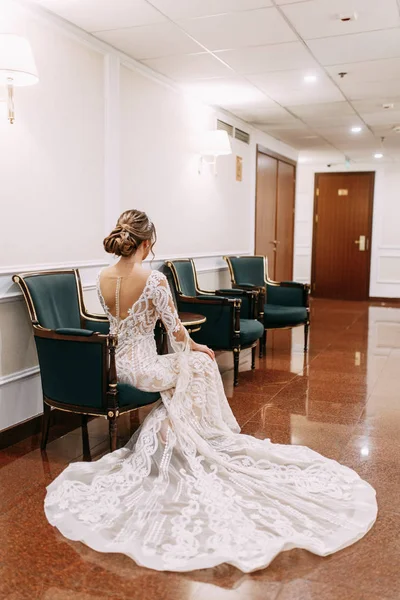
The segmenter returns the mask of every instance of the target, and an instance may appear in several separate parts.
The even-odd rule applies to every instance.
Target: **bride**
[[[121,215],[114,230],[104,241],[105,251],[120,257],[119,262],[103,270],[98,279],[98,295],[110,322],[110,332],[118,335],[117,368],[119,381],[129,383],[144,391],[161,391],[161,399],[126,446],[92,463],[72,463],[49,485],[44,507],[47,518],[68,539],[81,541],[97,551],[127,554],[138,564],[155,570],[188,571],[229,563],[247,573],[264,568],[282,551],[301,547],[323,557],[358,541],[370,528],[376,519],[377,509],[374,489],[350,469],[303,446],[282,445],[240,434],[240,429],[228,404],[212,349],[193,342],[179,320],[165,275],[156,270],[149,271],[141,264],[152,249],[156,238],[155,228],[144,212],[129,210]],[[158,318],[165,324],[174,353],[161,356],[156,352],[153,330]]]

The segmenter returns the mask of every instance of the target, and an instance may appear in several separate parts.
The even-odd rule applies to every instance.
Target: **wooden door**
[[[291,280],[293,267],[294,204],[295,200],[295,164],[280,156],[258,148],[257,153],[256,217],[255,238],[255,254],[267,256],[268,262],[268,273],[270,278],[277,281],[286,280]]]
[[[277,209],[276,212],[276,245],[275,268],[274,278],[278,281],[288,281],[292,279],[293,274],[294,226],[294,209],[295,187],[295,166],[282,161],[278,161]]]
[[[312,286],[313,295],[320,297],[348,300],[366,300],[369,296],[369,285],[374,173],[361,172],[359,173],[339,173],[317,174],[314,207],[314,220]]]
[[[266,256],[268,260],[269,274],[273,279],[275,272],[275,259],[274,246],[276,223],[276,206],[277,184],[278,162],[277,160],[263,153],[257,152],[257,172],[256,195],[256,217],[255,240],[255,254]]]

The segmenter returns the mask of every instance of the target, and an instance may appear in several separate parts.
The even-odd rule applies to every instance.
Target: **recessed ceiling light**
[[[309,75],[304,76],[304,81],[307,83],[315,83],[317,80],[317,76],[311,74]]]
[[[299,163],[305,163],[309,161],[310,159],[307,157],[302,156],[304,157],[299,157],[298,160]]]
[[[383,154],[381,153],[375,153],[374,156],[374,158],[379,159],[383,157]]]
[[[385,109],[392,109],[394,108],[394,104],[392,103],[386,103],[382,105],[382,108]]]
[[[362,127],[358,126],[355,126],[351,128],[351,132],[354,133],[360,133],[362,131]]]

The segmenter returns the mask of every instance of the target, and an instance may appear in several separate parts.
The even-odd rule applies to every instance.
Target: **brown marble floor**
[[[400,599],[400,504],[399,464],[400,454],[400,307],[328,301],[313,301],[310,352],[304,357],[302,350],[302,330],[284,331],[270,335],[268,354],[252,373],[248,354],[242,357],[239,387],[232,391],[231,355],[223,354],[218,357],[227,395],[244,433],[268,438],[277,443],[306,445],[353,468],[376,488],[380,512],[376,524],[366,537],[354,545],[327,558],[318,557],[300,549],[281,554],[267,569],[247,576],[230,566],[184,574],[160,573],[140,568],[125,556],[99,554],[80,544],[67,541],[46,522],[43,511],[45,487],[70,461],[82,459],[82,445],[79,429],[60,437],[55,427],[45,456],[38,450],[38,436],[32,437],[0,452],[0,598],[10,600],[358,600]],[[94,459],[107,452],[106,422],[100,418],[89,422],[91,452]],[[121,421],[121,439],[128,439],[133,424],[127,419]]]

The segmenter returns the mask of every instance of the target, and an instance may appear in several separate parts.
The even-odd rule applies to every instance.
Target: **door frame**
[[[316,252],[316,229],[317,223],[316,219],[317,213],[318,193],[317,195],[319,176],[333,176],[338,175],[349,176],[363,174],[367,174],[371,176],[372,185],[371,186],[369,201],[369,221],[368,226],[369,228],[368,235],[370,242],[370,259],[368,263],[368,269],[367,273],[368,279],[368,288],[365,300],[371,299],[370,292],[371,262],[372,258],[372,244],[373,222],[374,201],[375,183],[376,171],[348,171],[322,172],[314,173],[314,187],[313,210],[312,246],[311,284],[311,296],[313,293],[315,284]]]
[[[275,159],[279,162],[280,161],[284,162],[294,167],[294,182],[293,205],[293,239],[292,268],[292,276],[293,278],[294,259],[295,245],[294,247],[295,224],[296,193],[297,169],[297,162],[294,160],[271,150],[260,144],[256,144],[255,171],[255,178],[254,223],[254,255],[256,250],[256,238],[257,216],[257,200],[258,178],[258,154],[263,154]],[[276,184],[276,189],[278,189],[279,164],[277,165]],[[276,238],[276,219],[275,221],[275,240]],[[275,273],[276,261],[276,255],[275,258],[274,271]]]

